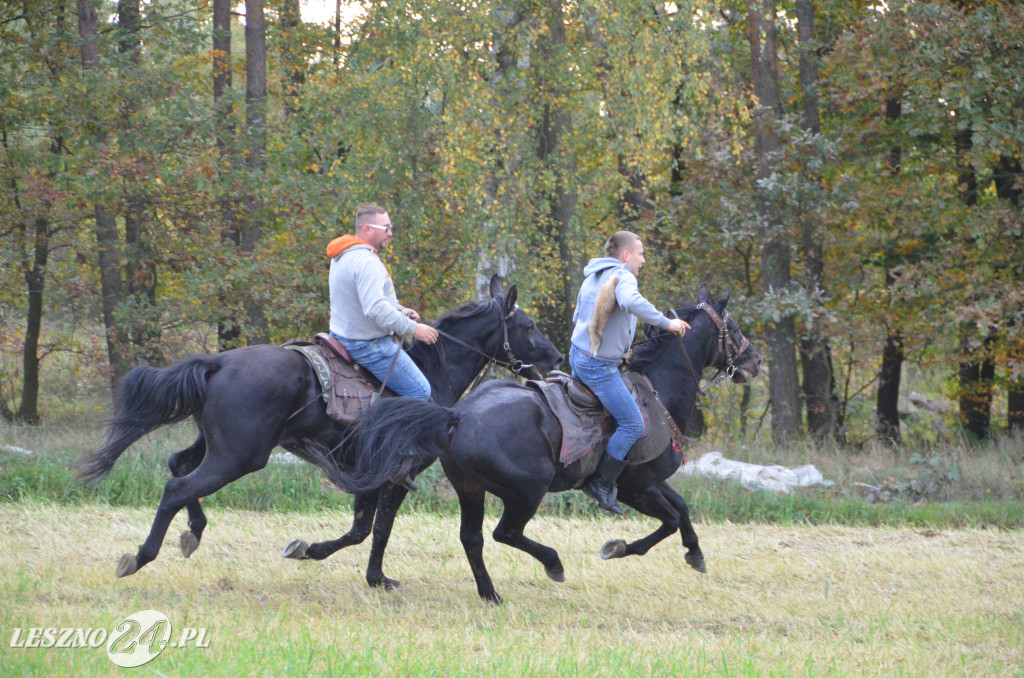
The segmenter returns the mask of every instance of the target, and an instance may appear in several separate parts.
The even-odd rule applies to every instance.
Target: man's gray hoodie
[[[573,318],[575,325],[571,340],[576,347],[605,360],[620,362],[627,356],[635,333],[637,319],[667,330],[670,320],[639,293],[636,277],[625,263],[611,257],[592,258],[584,269],[585,279],[580,289]],[[594,314],[596,301],[602,286],[617,275],[618,282],[615,288],[615,299],[617,304],[604,326],[600,347],[597,353],[593,354],[589,333],[589,326]]]
[[[330,304],[331,308],[330,330],[337,335],[352,340],[373,340],[389,334],[413,335],[417,323],[401,313],[402,307],[397,298],[392,280],[384,264],[370,245],[363,243],[350,246],[332,259],[329,276]]]

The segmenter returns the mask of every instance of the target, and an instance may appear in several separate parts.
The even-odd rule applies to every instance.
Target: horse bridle
[[[697,304],[696,308],[702,310],[708,314],[718,330],[718,339],[715,345],[715,353],[709,364],[714,366],[720,355],[724,354],[725,360],[725,368],[720,367],[707,385],[707,389],[717,384],[727,378],[731,378],[736,373],[735,359],[746,351],[750,344],[746,337],[740,333],[741,342],[737,343],[735,338],[730,332],[728,326],[729,314],[727,310],[720,316],[710,304],[702,302]]]
[[[534,364],[526,364],[515,358],[510,346],[508,335],[508,320],[512,318],[519,308],[518,304],[514,304],[512,309],[507,313],[500,312],[502,331],[502,346],[509,361],[503,361],[441,330],[437,330],[438,334],[468,349],[485,357],[491,364],[505,367],[518,376],[522,376],[521,370],[534,368]],[[475,387],[484,374],[482,369],[476,381],[471,388]]]

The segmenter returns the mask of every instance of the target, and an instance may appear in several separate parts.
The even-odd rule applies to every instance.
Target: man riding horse
[[[327,254],[331,259],[329,278],[330,310],[330,335],[342,344],[354,362],[368,370],[383,384],[397,395],[427,400],[431,397],[430,384],[422,372],[400,345],[401,337],[410,336],[429,345],[437,342],[438,334],[435,328],[420,321],[419,313],[398,303],[393,281],[379,254],[387,245],[393,232],[390,216],[384,208],[372,203],[357,207],[354,232],[334,239],[328,244]],[[408,489],[414,489],[413,480],[407,478],[396,481]]]

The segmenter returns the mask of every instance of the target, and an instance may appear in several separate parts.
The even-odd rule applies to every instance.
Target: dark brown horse
[[[451,409],[402,397],[376,403],[357,432],[357,464],[354,474],[336,473],[331,479],[349,491],[362,491],[378,486],[414,460],[439,458],[458,496],[461,508],[461,539],[481,597],[491,602],[500,602],[484,563],[482,525],[487,491],[502,499],[504,511],[493,534],[495,540],[527,552],[542,562],[549,577],[556,581],[564,581],[564,569],[556,550],[524,536],[525,526],[534,515],[546,493],[569,490],[579,486],[581,461],[565,465],[557,461],[562,442],[562,427],[537,390],[508,382],[494,381],[475,389]],[[744,338],[736,322],[725,312],[728,296],[713,304],[704,285],[698,290],[697,305],[678,309],[674,312],[692,326],[683,338],[648,327],[649,341],[634,347],[628,368],[647,376],[675,422],[685,422],[696,400],[701,372],[708,366],[720,367],[737,383],[747,382],[759,373],[760,355]],[[644,554],[657,543],[679,530],[686,550],[685,561],[695,569],[705,572],[705,561],[690,520],[687,503],[665,482],[680,466],[682,453],[669,444],[661,455],[650,461],[629,465],[618,479],[618,500],[663,522],[655,532],[633,543],[613,539],[602,548],[602,557],[610,558]]]
[[[167,482],[150,533],[136,554],[125,553],[117,567],[117,576],[131,575],[156,557],[173,517],[186,506],[190,530],[181,534],[181,549],[186,558],[196,550],[208,521],[198,501],[246,474],[263,469],[276,445],[314,464],[351,468],[353,449],[347,428],[327,417],[317,378],[307,360],[295,351],[276,346],[260,345],[193,357],[167,368],[135,367],[115,389],[114,410],[105,444],[82,460],[78,478],[93,482],[107,475],[120,455],[140,437],[162,426],[193,417],[200,432],[196,442],[168,459],[172,477]],[[434,324],[442,336],[435,345],[414,344],[409,353],[428,379],[437,402],[452,405],[489,361],[524,370],[534,377],[557,366],[563,358],[518,306],[515,285],[505,295],[496,276],[491,281],[491,300],[469,304],[447,315]],[[389,485],[356,495],[353,527],[342,539],[292,550],[291,557],[321,559],[343,547],[363,541],[373,528],[374,538],[366,577],[370,585],[398,586],[381,572],[383,555],[397,511],[408,491],[403,486]],[[423,458],[412,474],[427,467],[434,460]]]

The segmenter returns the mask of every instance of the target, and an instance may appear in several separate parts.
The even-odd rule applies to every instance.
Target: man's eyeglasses
[[[386,225],[366,224],[368,226],[384,231],[388,234],[393,234],[393,228],[391,224]]]

